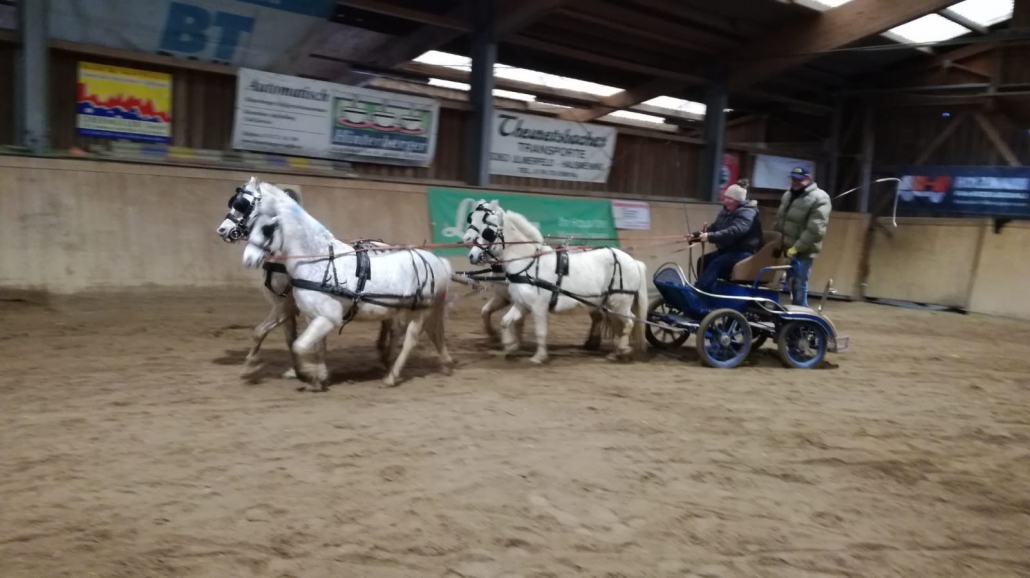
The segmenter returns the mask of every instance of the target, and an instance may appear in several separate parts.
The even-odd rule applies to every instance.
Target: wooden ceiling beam
[[[600,105],[604,98],[593,94],[503,78],[495,77],[494,83],[496,89],[518,92],[544,98],[560,104],[590,107]],[[442,66],[413,62],[396,67],[395,70],[418,75],[428,78],[435,78],[468,84],[470,75],[468,71]],[[703,119],[701,115],[673,109],[642,104],[638,104],[628,108],[633,111],[665,118],[669,120],[685,122],[695,122]]]
[[[731,66],[727,76],[727,83],[731,91],[739,91],[812,59],[818,54],[883,32],[893,27],[943,9],[952,4],[955,0],[908,0],[901,2],[894,0],[855,0],[822,13],[814,13],[812,17],[762,36],[735,52],[732,56],[736,64]],[[620,104],[628,105],[642,102],[661,95],[658,89],[668,89],[667,85],[652,80],[625,91],[625,97],[618,100]],[[609,107],[598,107],[590,110],[565,113],[582,120],[590,120],[591,116],[601,113]],[[760,96],[751,90],[751,96]]]
[[[945,9],[938,12],[939,15],[953,22],[969,29],[980,36],[989,34],[990,30],[983,26],[950,9]]]
[[[736,45],[736,41],[721,34],[710,32],[704,29],[685,26],[629,9],[597,0],[574,0],[561,13],[571,18],[608,28],[615,29],[655,42],[674,44],[688,48],[707,50],[711,52]]]
[[[747,46],[733,57],[739,63],[733,66],[727,80],[730,90],[755,84],[812,59],[823,52],[841,47],[868,37],[882,33],[892,28],[946,8],[955,0],[854,0],[835,8],[828,10],[814,17],[763,36]]]
[[[391,68],[414,59],[426,52],[437,48],[472,30],[469,20],[469,2],[474,0],[467,0],[463,5],[443,16],[378,2],[374,2],[377,12],[402,18],[426,23],[426,25],[407,36],[393,39],[373,48],[354,60],[372,66]],[[529,23],[563,4],[567,0],[501,0],[494,23],[496,38],[501,39],[512,34]],[[346,84],[355,82],[361,78],[349,72],[336,81]],[[352,2],[367,3],[361,0],[337,0],[348,5]]]
[[[668,14],[676,18],[711,29],[740,36],[746,35],[755,32],[755,26],[746,24],[740,20],[721,17],[710,13],[685,6],[678,0],[630,0],[633,4]]]

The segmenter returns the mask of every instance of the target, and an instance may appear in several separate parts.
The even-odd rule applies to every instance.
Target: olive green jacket
[[[795,247],[799,255],[815,257],[821,250],[832,208],[830,196],[813,182],[805,188],[803,192],[795,197],[790,190],[786,191],[782,198],[773,229],[783,234],[783,250]]]

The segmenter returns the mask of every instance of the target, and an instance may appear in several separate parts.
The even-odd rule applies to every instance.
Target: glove
[[[798,252],[796,248],[792,247],[787,250],[786,254],[787,258],[793,258]]]

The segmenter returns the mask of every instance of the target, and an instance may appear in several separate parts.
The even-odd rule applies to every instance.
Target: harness
[[[548,310],[553,312],[560,296],[565,296],[583,304],[608,312],[607,303],[611,296],[617,294],[635,295],[637,291],[625,290],[624,283],[622,265],[614,251],[610,246],[591,250],[607,249],[611,254],[614,262],[612,276],[608,286],[608,290],[601,294],[595,295],[578,295],[561,288],[562,277],[569,275],[569,262],[567,249],[560,249],[556,252],[557,260],[556,271],[558,278],[556,284],[539,278],[540,256],[535,256],[528,266],[518,273],[505,275],[508,281],[515,284],[526,284],[552,292]],[[587,299],[603,298],[601,305],[596,305]],[[526,273],[535,266],[535,277]],[[616,277],[619,281],[616,289]]]
[[[282,293],[276,293],[272,286],[272,278],[274,273],[288,274],[285,264],[281,263],[265,261],[262,266],[266,273],[264,285],[267,290],[281,298],[284,298],[289,295],[292,290],[292,285],[288,284]]]
[[[321,282],[291,278],[291,286],[302,289],[315,291],[351,300],[353,305],[343,314],[341,329],[357,315],[359,306],[362,302],[387,308],[408,308],[412,310],[426,309],[433,303],[425,303],[423,293],[428,283],[431,294],[435,294],[435,273],[423,254],[412,249],[403,249],[409,253],[418,286],[415,292],[409,295],[400,295],[369,293],[364,291],[367,281],[371,279],[371,263],[367,251],[375,249],[366,241],[365,247],[356,251],[355,256],[357,260],[355,274],[356,280],[355,289],[346,288],[346,280],[342,285],[339,280],[335,263],[336,257],[334,247],[330,243],[326,268]],[[426,275],[422,279],[415,255],[421,260]],[[409,306],[394,302],[387,302],[382,300],[410,301]]]

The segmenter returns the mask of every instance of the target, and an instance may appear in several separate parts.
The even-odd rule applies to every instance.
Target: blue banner
[[[1013,218],[1030,218],[1030,167],[958,166],[914,166],[900,168],[897,175],[901,180],[898,186],[899,209],[926,211],[954,214]]]
[[[56,39],[128,50],[174,56],[186,59],[259,69],[269,67],[288,50],[309,36],[333,14],[336,0],[49,0],[49,33]]]

